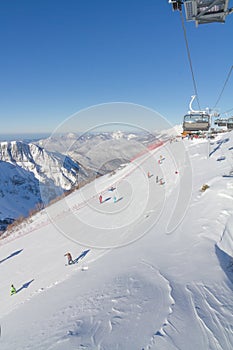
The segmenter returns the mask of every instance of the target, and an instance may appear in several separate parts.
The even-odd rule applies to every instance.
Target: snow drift
[[[220,243],[218,245],[220,249],[221,249],[231,257],[233,258],[233,216],[231,216],[228,220],[225,227]]]

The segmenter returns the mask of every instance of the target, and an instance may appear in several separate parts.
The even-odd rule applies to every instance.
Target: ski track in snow
[[[104,187],[102,186],[97,193],[93,195],[89,195],[87,199],[82,200],[82,196],[78,203],[72,204],[65,210],[61,211],[53,217],[53,221],[61,220],[73,213],[77,212],[81,209],[88,206],[93,200],[97,201],[100,194],[105,195],[108,193],[108,189],[112,186],[117,186],[134,172],[138,169],[146,162],[151,158],[154,157],[159,148],[164,145],[163,143],[159,144],[151,150],[148,149],[144,154],[142,159],[136,157],[131,161],[130,166],[127,167],[123,174],[117,174],[117,180],[113,175],[108,175],[110,178],[107,185],[104,182]],[[0,245],[4,244],[18,238],[38,230],[39,228],[43,228],[51,224],[51,217],[47,217],[43,220],[41,220],[41,215],[43,215],[47,212],[48,213],[50,207],[46,207],[48,208],[38,214],[39,224],[34,222],[30,225],[30,218],[27,223],[28,229],[24,229],[25,224],[19,225],[14,232],[12,232],[10,236],[5,236],[4,240],[0,241]],[[54,206],[59,205],[59,202],[54,204]],[[73,196],[71,195],[68,200]]]

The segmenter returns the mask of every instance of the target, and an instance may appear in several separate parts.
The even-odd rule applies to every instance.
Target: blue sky
[[[172,124],[181,123],[183,115],[187,112],[190,96],[194,94],[194,90],[179,13],[173,11],[167,0],[56,0],[10,0],[1,2],[0,9],[0,108],[1,126],[0,133],[39,132],[51,132],[60,124],[70,116],[83,109],[103,103],[116,102],[126,102],[138,104],[157,111]],[[225,24],[214,23],[196,28],[194,22],[185,23],[200,102],[202,108],[211,107],[215,104],[233,62],[233,47],[232,43],[233,23],[233,15],[228,15]],[[232,73],[218,106],[222,112],[233,108],[233,73]],[[85,130],[85,119],[80,122],[81,131]]]

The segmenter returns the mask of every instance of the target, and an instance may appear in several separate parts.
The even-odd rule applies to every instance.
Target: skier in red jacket
[[[67,253],[63,256],[67,256],[68,261],[68,265],[75,263],[74,262],[72,258],[71,253],[67,252],[69,253]]]

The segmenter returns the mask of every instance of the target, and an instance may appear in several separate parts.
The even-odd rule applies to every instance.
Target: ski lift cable
[[[232,65],[228,74],[222,89],[216,102],[213,108],[214,109],[217,105],[218,104],[225,89],[227,83],[230,77],[231,73],[233,69],[233,67]]]
[[[201,110],[199,100],[197,89],[197,86],[194,74],[194,72],[191,57],[191,56],[188,43],[187,35],[185,26],[184,22],[184,18],[182,12],[182,10],[179,11],[182,25],[185,41],[188,57],[190,67],[192,76],[193,84],[196,97],[199,109],[200,110]]]
[[[231,109],[227,110],[220,114],[226,114],[232,111],[233,109],[232,107]]]

